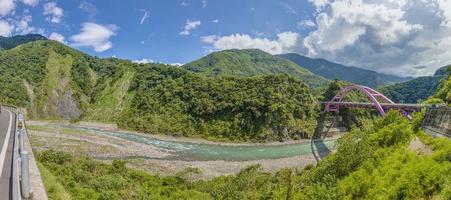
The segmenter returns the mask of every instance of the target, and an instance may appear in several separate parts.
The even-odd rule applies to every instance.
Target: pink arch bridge
[[[343,88],[328,102],[324,102],[325,106],[324,112],[339,112],[341,108],[369,108],[376,109],[381,116],[384,116],[387,111],[391,109],[394,109],[398,110],[407,117],[411,120],[411,113],[416,112],[421,110],[426,105],[418,104],[399,104],[395,103],[391,100],[379,92],[371,88],[365,86],[357,85],[350,85]],[[369,101],[370,102],[347,102],[343,101],[345,96],[351,91],[355,90],[365,94]]]

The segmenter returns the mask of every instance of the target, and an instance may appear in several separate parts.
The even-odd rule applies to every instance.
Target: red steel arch
[[[340,108],[340,104],[339,103],[343,101],[344,97],[352,90],[356,90],[366,95],[368,99],[378,111],[381,116],[384,116],[386,111],[382,105],[381,104],[387,105],[388,104],[395,104],[394,102],[379,92],[371,88],[365,86],[359,85],[350,85],[341,89],[329,102],[325,102],[325,112],[339,112]],[[405,115],[410,118],[410,115],[406,112],[404,110],[400,109],[401,112]]]

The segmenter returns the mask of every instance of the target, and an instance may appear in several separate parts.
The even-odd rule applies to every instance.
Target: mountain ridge
[[[143,132],[201,137],[213,140],[230,141],[271,141],[298,138],[302,135],[311,135],[314,130],[317,104],[308,86],[302,81],[285,74],[244,77],[219,76],[209,77],[189,71],[185,69],[157,63],[140,64],[115,58],[100,58],[89,55],[53,40],[40,40],[19,45],[12,49],[0,51],[0,89],[0,102],[26,108],[29,119],[68,120],[84,120],[117,123],[119,127]]]
[[[201,74],[208,76],[214,76],[227,75],[248,77],[253,76],[275,74],[287,74],[300,79],[307,83],[309,85],[315,87],[322,85],[329,81],[323,77],[316,75],[308,70],[297,65],[297,64],[283,58],[277,57],[258,49],[230,49],[228,50],[218,51],[209,54],[203,57],[183,65],[182,68]]]
[[[6,37],[0,36],[0,50],[6,50],[11,49],[22,44],[39,40],[47,40],[47,38],[39,34],[28,34],[26,35],[18,35],[10,37]]]
[[[290,60],[298,65],[303,67],[316,74],[324,77],[328,79],[338,79],[343,80],[357,84],[363,85],[375,88],[393,83],[402,82],[412,79],[411,77],[405,78],[399,77],[397,76],[379,73],[371,70],[367,70],[362,68],[344,65],[332,62],[325,59],[319,58],[311,58],[294,53],[289,53],[287,54],[281,54],[277,56]]]

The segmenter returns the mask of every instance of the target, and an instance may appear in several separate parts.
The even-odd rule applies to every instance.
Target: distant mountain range
[[[385,86],[378,90],[395,102],[402,103],[417,103],[418,101],[425,100],[436,92],[438,88],[442,81],[446,80],[448,74],[448,70],[451,68],[451,64],[438,69],[433,76],[429,76],[419,77],[406,82]]]
[[[199,59],[186,64],[181,67],[191,71],[209,76],[215,76],[226,75],[250,77],[251,76],[275,74],[287,74],[300,79],[309,85],[314,87],[322,85],[328,82],[327,79],[317,75],[302,67],[286,59],[272,55],[258,49],[246,49],[242,50],[234,49],[229,50],[225,50],[212,53]]]
[[[392,75],[382,74],[377,72],[356,67],[347,66],[331,62],[327,60],[323,59],[315,59],[293,53],[287,54],[282,54],[278,56],[289,60],[316,74],[324,77],[328,79],[335,79],[344,80],[350,82],[375,88],[385,85],[407,81],[413,78],[405,78]]]
[[[27,35],[19,35],[11,37],[4,37],[0,36],[0,50],[5,50],[13,48],[19,45],[34,41],[41,40],[47,40],[47,38],[41,35],[37,34],[29,34]]]
[[[419,100],[424,100],[435,92],[442,79],[446,76],[451,65],[440,68],[433,76],[425,77],[421,77],[413,79],[384,74],[369,70],[347,66],[331,62],[324,59],[315,59],[292,53],[279,55],[275,56],[257,49],[246,49],[242,50],[232,49],[212,53],[199,59],[184,65],[181,67],[190,71],[210,77],[232,75],[230,76],[246,77],[276,74],[287,74],[300,79],[310,86],[315,87],[326,85],[331,79],[338,79],[379,89],[390,98],[397,102],[415,103]],[[45,37],[37,34],[29,34],[10,37],[0,37],[0,50],[6,51],[20,45],[39,40],[48,40]],[[58,48],[59,50],[61,45],[57,45],[53,42],[49,42],[38,45],[29,45],[22,47],[21,52],[27,52],[27,55],[22,59],[33,59],[41,53],[45,49],[44,46],[49,44],[53,49]],[[109,63],[105,60],[97,60],[83,54],[67,47],[61,49],[70,49],[71,54],[76,56],[80,62],[97,63]],[[37,70],[24,65],[20,69],[27,69],[31,72]],[[38,75],[33,72],[29,76],[27,80],[33,81],[32,77]],[[19,50],[9,52],[11,58],[15,57],[11,54]],[[49,53],[45,53],[44,57],[48,57]],[[22,55],[15,55],[16,59]],[[35,52],[39,48],[41,52]],[[20,61],[17,66],[22,65]],[[28,50],[25,48],[33,48]]]

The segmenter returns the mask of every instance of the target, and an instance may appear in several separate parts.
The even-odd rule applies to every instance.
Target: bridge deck
[[[325,104],[329,103],[329,105],[333,105],[342,107],[361,108],[372,108],[376,106],[372,103],[368,102],[324,102]],[[384,103],[380,103],[380,105],[384,108],[393,108],[411,110],[421,110],[421,108],[425,107],[428,105],[420,104],[396,104]]]

